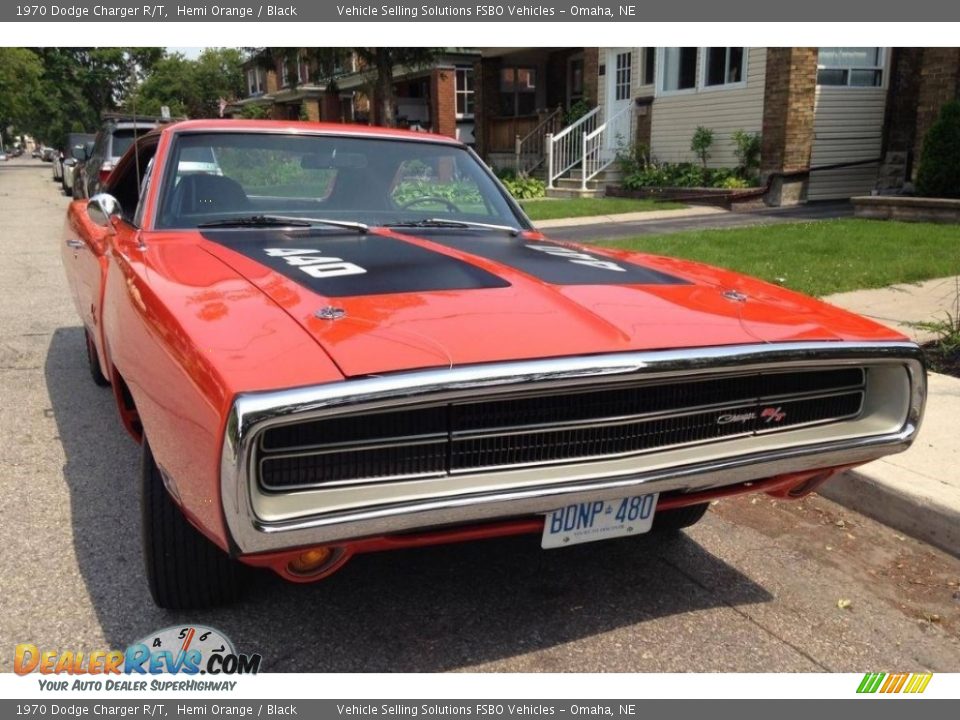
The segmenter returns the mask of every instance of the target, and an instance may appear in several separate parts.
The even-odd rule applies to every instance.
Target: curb
[[[820,495],[849,509],[860,513],[955,556],[960,558],[960,510],[914,494],[904,492],[857,470],[849,470],[824,484],[818,491]]]

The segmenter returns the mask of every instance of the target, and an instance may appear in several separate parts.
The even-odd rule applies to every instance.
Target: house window
[[[696,89],[697,47],[669,47],[663,49],[663,60],[661,89],[666,92],[672,92]]]
[[[500,75],[500,112],[502,116],[521,116],[534,114],[536,110],[536,93],[537,73],[536,68],[528,67],[501,68]]]
[[[474,89],[473,68],[457,68],[455,75],[456,111],[457,118],[469,118],[474,116]]]
[[[883,49],[878,47],[844,48],[836,47],[832,48],[819,48],[818,63],[817,84],[823,86],[874,87],[882,87],[882,80],[884,56]]]
[[[584,99],[584,59],[580,57],[569,59],[568,72],[568,81],[569,85],[568,98],[568,107],[572,106]]]
[[[711,87],[738,84],[744,82],[744,67],[745,49],[741,47],[708,47],[706,50],[704,76],[704,87]]]
[[[614,93],[616,101],[629,100],[631,93],[632,52],[616,54],[616,62],[614,84]]]
[[[643,49],[643,85],[652,85],[655,81],[655,65],[656,47],[648,47]]]
[[[281,79],[281,87],[286,88],[290,86],[290,64],[286,60],[282,60],[279,64],[280,75]]]
[[[260,95],[265,91],[264,72],[261,68],[252,68],[247,70],[248,95],[252,97]]]
[[[309,64],[304,58],[299,58],[297,65],[297,72],[298,84],[307,84],[310,80],[310,69]]]

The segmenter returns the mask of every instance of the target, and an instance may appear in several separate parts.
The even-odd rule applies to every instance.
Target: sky
[[[190,59],[196,59],[204,48],[202,47],[166,47],[167,51],[172,54],[178,52]]]

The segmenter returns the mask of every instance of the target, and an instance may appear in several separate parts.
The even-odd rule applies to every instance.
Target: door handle
[[[75,250],[83,249],[84,245],[82,241],[74,239],[67,239],[65,242],[67,246]]]

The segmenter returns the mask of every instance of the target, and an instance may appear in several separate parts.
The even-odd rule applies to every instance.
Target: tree
[[[219,99],[232,100],[242,95],[244,87],[242,66],[243,60],[241,51],[231,48],[209,48],[204,50],[196,60],[191,60],[178,53],[166,55],[155,64],[150,72],[132,95],[130,105],[143,115],[158,115],[163,106],[169,107],[172,115],[194,118],[219,117]]]
[[[438,48],[361,47],[354,49],[360,61],[375,71],[374,88],[374,120],[377,124],[389,127],[396,126],[396,112],[397,100],[393,81],[394,69],[398,67],[417,69],[429,64],[434,58],[439,50]]]
[[[43,66],[36,54],[25,48],[0,48],[0,131],[12,126],[16,131],[28,127],[33,117],[33,102],[40,91],[40,82],[43,72]]]
[[[373,98],[373,120],[375,124],[390,127],[396,126],[396,109],[397,101],[394,83],[395,69],[417,70],[429,64],[443,48],[362,47],[346,48],[263,48],[248,48],[253,56],[264,69],[275,70],[278,63],[287,63],[293,66],[302,58],[313,67],[313,79],[319,84],[324,85],[331,91],[336,92],[336,80],[351,55],[356,55],[362,70],[369,71]],[[290,74],[291,85],[296,85],[296,71]]]
[[[19,125],[46,144],[61,147],[66,141],[66,134],[70,132],[91,132],[97,129],[103,112],[119,108],[142,79],[164,55],[163,48],[44,48],[21,49],[16,53],[6,53],[0,65],[0,76],[10,68],[17,78],[25,66],[28,78],[32,76],[29,68],[39,63],[40,73],[35,82],[17,80],[12,87],[12,102],[23,108]],[[29,61],[24,53],[31,53],[34,59]]]

